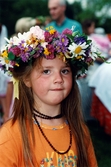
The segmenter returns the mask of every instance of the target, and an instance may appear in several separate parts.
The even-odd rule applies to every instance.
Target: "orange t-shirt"
[[[4,124],[0,130],[0,167],[25,167],[25,165],[23,155],[23,149],[21,137],[18,123],[17,120],[13,126],[11,124],[11,120]],[[33,149],[35,155],[36,161],[36,165],[33,167],[67,167],[77,167],[77,152],[75,142],[73,137],[72,141],[72,145],[70,149],[67,154],[61,155],[56,153],[50,146],[44,138],[36,124],[34,124],[34,128],[35,138],[36,144]],[[67,150],[69,143],[70,139],[69,130],[67,123],[65,123],[59,126],[53,126],[55,127],[44,125],[42,124],[41,126],[45,134],[51,143],[55,148],[61,152]],[[97,164],[91,140],[90,141],[88,149],[88,154],[90,165],[89,167],[97,167]]]

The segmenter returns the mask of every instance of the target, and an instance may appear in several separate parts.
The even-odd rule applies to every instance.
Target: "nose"
[[[54,83],[61,83],[59,84],[63,83],[63,78],[61,73],[60,72],[56,72],[54,76]]]

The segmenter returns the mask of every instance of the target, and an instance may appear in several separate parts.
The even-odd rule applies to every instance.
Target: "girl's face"
[[[49,60],[43,58],[41,62],[41,66],[37,66],[33,69],[31,73],[30,78],[27,85],[32,88],[32,90],[35,102],[39,103],[37,104],[42,104],[53,105],[60,104],[62,100],[63,100],[67,97],[71,90],[72,86],[72,74],[71,69],[68,65],[58,58],[56,57],[55,59]]]

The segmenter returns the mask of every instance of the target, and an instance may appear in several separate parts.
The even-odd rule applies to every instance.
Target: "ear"
[[[30,88],[31,86],[30,78],[24,78],[23,81],[26,86]]]
[[[66,6],[64,6],[66,5],[62,6],[64,13],[66,10]]]

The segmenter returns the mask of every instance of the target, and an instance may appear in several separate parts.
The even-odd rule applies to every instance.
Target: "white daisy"
[[[7,70],[11,67],[12,69],[13,67],[10,63],[9,61],[8,63],[5,61],[7,60],[2,57],[0,57],[0,64],[5,65],[6,66],[6,70]]]
[[[91,49],[91,53],[90,51],[89,55],[93,60],[97,60],[96,59],[100,53],[99,49],[93,44],[92,43]]]
[[[70,46],[69,44],[68,50],[69,48],[71,55],[72,53],[72,57],[69,58],[77,57],[79,55],[85,55],[85,49],[89,46],[85,44],[87,43],[85,41],[82,45],[81,43],[78,45],[74,43],[73,42]]]

